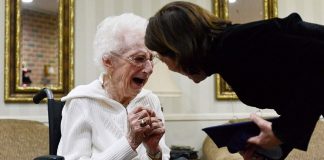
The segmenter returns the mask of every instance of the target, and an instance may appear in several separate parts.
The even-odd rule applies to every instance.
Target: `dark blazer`
[[[203,65],[204,70],[208,75],[219,73],[232,88],[242,102],[250,106],[273,109],[280,115],[279,121],[273,122],[272,127],[275,134],[285,144],[295,148],[306,150],[311,134],[320,115],[324,113],[324,105],[323,101],[324,93],[324,26],[308,23],[303,21],[298,14],[294,13],[283,19],[277,18],[249,23],[245,24],[233,25],[227,28],[218,39],[214,40],[211,51]]]

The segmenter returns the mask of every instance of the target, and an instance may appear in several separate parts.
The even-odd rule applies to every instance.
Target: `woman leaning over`
[[[218,18],[210,12],[195,4],[188,2],[178,1],[167,4],[157,12],[154,16],[150,18],[145,37],[145,42],[148,48],[158,52],[160,58],[172,71],[180,73],[198,83],[210,76],[219,73],[231,87],[241,101],[247,105],[263,109],[274,109],[280,116],[277,121],[271,122],[252,114],[251,119],[260,127],[260,134],[249,138],[247,147],[241,152],[246,160],[259,157],[254,151],[260,147],[265,149],[282,148],[283,155],[282,160],[294,148],[306,150],[312,133],[320,115],[324,115],[324,104],[319,100],[323,97],[324,83],[324,26],[303,21],[296,12],[284,18],[275,18],[242,24],[234,24],[223,19]]]

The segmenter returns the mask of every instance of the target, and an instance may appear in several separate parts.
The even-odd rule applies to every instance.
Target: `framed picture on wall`
[[[234,24],[242,23],[246,23],[259,20],[272,18],[277,17],[278,13],[278,5],[277,0],[213,0],[213,13],[218,17],[223,18],[229,20]],[[237,100],[238,98],[234,91],[231,88],[231,86],[227,84],[225,80],[218,74],[215,75],[215,84],[216,100]]]

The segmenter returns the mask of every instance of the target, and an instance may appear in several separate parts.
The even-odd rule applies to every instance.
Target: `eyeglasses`
[[[115,56],[124,60],[135,66],[139,67],[143,67],[145,66],[147,61],[149,61],[151,65],[153,65],[157,63],[158,62],[158,58],[157,54],[149,53],[149,57],[146,56],[146,54],[138,54],[127,57],[124,57],[119,54],[115,53],[116,52],[111,52],[111,55]]]

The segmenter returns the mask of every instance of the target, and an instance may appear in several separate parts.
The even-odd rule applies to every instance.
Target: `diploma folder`
[[[247,141],[250,137],[258,135],[260,131],[259,127],[253,122],[251,121],[245,121],[247,122],[242,122],[226,124],[204,128],[202,130],[207,133],[207,134],[219,148],[222,147],[227,147],[230,153],[234,153],[239,152],[239,151],[244,149],[247,143]],[[272,122],[273,122],[277,120],[279,118],[272,118],[268,119],[265,120]]]

